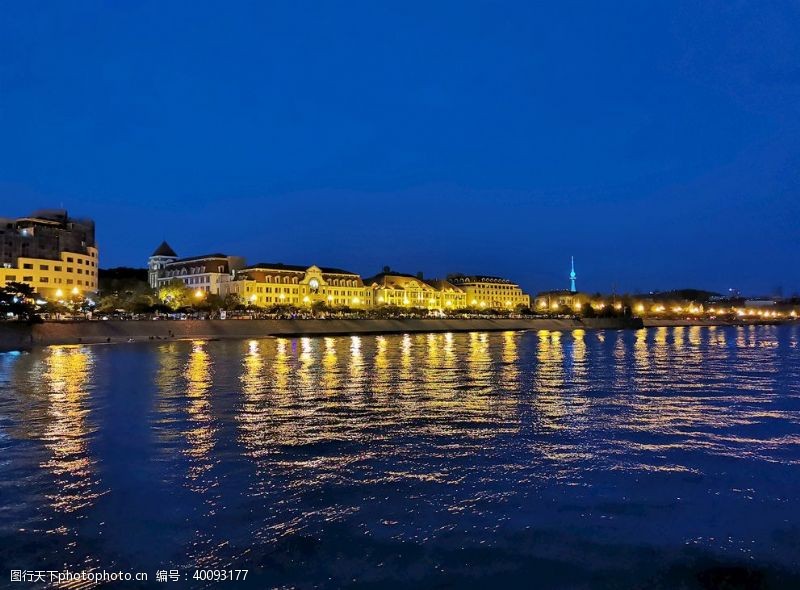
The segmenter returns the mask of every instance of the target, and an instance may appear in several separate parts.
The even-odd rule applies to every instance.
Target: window
[[[48,277],[40,277],[39,282],[42,283],[48,283],[49,281]]]
[[[5,277],[5,281],[10,282],[15,281],[17,280],[15,275],[6,275]]]
[[[74,261],[75,260],[71,257],[68,257],[67,260],[68,263],[73,263]]]
[[[33,277],[31,276],[23,276],[23,282],[33,282]]]
[[[72,273],[73,272],[73,268],[71,267],[67,267],[67,271],[68,273]]]
[[[33,269],[33,264],[29,263],[24,263],[23,265],[23,269]]]
[[[54,266],[54,271],[57,272],[61,272],[63,267],[61,266]]]

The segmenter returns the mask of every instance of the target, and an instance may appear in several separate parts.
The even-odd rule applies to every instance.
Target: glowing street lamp
[[[199,289],[197,290],[196,290],[194,294],[195,298],[199,299],[203,297],[203,291]]]
[[[60,289],[58,289],[55,294],[58,299],[59,297],[59,299],[63,297],[63,291]]]
[[[73,287],[72,292],[71,290],[72,295],[78,295],[79,293],[79,291],[77,287]]]

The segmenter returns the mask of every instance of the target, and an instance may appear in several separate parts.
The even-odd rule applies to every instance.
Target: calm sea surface
[[[158,587],[220,586],[190,578],[196,568],[250,569],[246,581],[223,583],[226,587],[525,588],[717,588],[800,588],[800,325],[779,327],[667,328],[634,331],[438,334],[48,347],[29,354],[0,354],[0,586],[10,585],[10,570],[117,570],[149,573],[152,588],[157,570],[179,569],[183,581]]]

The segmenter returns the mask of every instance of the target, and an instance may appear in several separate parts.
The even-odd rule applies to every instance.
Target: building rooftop
[[[455,275],[448,275],[447,280],[453,284],[484,283],[491,283],[516,284],[512,281],[505,278],[487,275],[463,275],[457,274]]]
[[[151,256],[156,257],[154,256],[159,256],[176,257],[177,259],[177,255],[175,252],[166,241],[162,241],[159,247],[155,250]]]
[[[213,254],[208,254],[189,257],[177,259],[174,263],[180,263],[199,260],[210,259],[227,259],[231,257],[227,254],[219,253],[211,253]]]
[[[263,262],[247,266],[244,270],[267,269],[271,270],[288,271],[305,272],[314,265],[307,266],[299,265],[293,265],[281,263],[267,263]],[[317,266],[322,273],[333,274],[338,274],[358,276],[357,273],[342,269],[331,267],[325,267]]]

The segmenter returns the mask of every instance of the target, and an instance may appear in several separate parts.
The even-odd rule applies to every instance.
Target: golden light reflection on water
[[[185,452],[193,459],[188,476],[190,480],[198,480],[210,469],[213,461],[211,455],[215,442],[216,431],[211,407],[210,394],[212,386],[213,360],[207,350],[208,343],[204,341],[193,341],[190,355],[184,371],[184,377],[186,385],[187,409],[190,425],[186,433],[188,446]]]
[[[626,332],[461,333],[257,340],[237,342],[171,342],[133,349],[142,358],[155,358],[152,372],[142,371],[142,395],[152,395],[152,405],[129,419],[147,421],[137,448],[153,454],[153,464],[166,464],[160,485],[186,503],[189,554],[199,563],[211,564],[232,538],[219,531],[252,518],[255,539],[272,542],[289,534],[313,536],[357,514],[357,526],[373,521],[377,512],[397,509],[394,538],[430,538],[460,515],[492,518],[500,505],[512,512],[530,505],[541,489],[592,490],[627,477],[633,491],[646,474],[702,473],[701,487],[720,470],[719,456],[738,460],[740,465],[798,465],[800,366],[797,357],[798,331],[763,328],[666,328]],[[54,480],[44,505],[79,522],[88,508],[100,507],[95,437],[97,405],[107,404],[113,383],[97,383],[97,372],[125,358],[125,348],[55,347],[19,360],[0,401],[2,431],[26,444],[25,456],[37,444],[36,467]],[[55,516],[47,525],[72,534],[78,527]],[[233,518],[234,505],[243,510]]]
[[[90,347],[76,346],[53,346],[45,350],[42,378],[48,401],[43,441],[50,452],[50,457],[42,466],[53,474],[57,482],[55,493],[48,495],[54,509],[61,512],[71,513],[91,506],[99,495],[95,488],[96,483],[93,472],[94,465],[87,447],[91,431],[88,421],[90,392],[86,388],[91,378],[93,365],[93,352]]]

